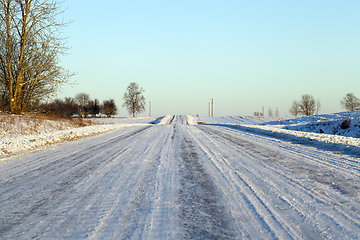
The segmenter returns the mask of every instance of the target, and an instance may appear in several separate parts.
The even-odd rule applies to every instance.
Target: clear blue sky
[[[69,9],[63,14],[64,19],[74,21],[70,26],[64,29],[64,36],[69,36],[68,45],[71,49],[68,56],[62,57],[62,66],[79,73],[71,80],[78,82],[75,87],[65,86],[58,97],[73,96],[80,92],[85,92],[101,101],[112,97],[119,108],[119,115],[128,115],[125,109],[121,107],[123,94],[129,82],[136,82],[145,89],[145,99],[152,102],[152,115],[177,114],[198,114],[205,117],[208,113],[208,102],[214,97],[214,114],[218,116],[239,115],[252,115],[254,111],[261,111],[263,105],[266,110],[271,107],[274,112],[277,106],[281,116],[290,115],[288,110],[293,100],[300,99],[302,94],[311,94],[322,103],[321,114],[342,111],[338,102],[348,93],[352,92],[360,99],[360,1],[318,0],[279,1],[273,0],[264,1],[236,0],[231,1],[193,0],[152,1],[144,0],[125,1],[119,0],[98,1],[92,0],[66,0],[63,5]]]

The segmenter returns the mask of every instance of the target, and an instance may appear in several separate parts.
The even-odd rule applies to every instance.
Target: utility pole
[[[149,117],[151,117],[151,101],[149,101]]]
[[[213,97],[211,100],[211,117],[213,117]]]
[[[208,104],[208,112],[209,118],[211,116],[210,113],[210,101]]]

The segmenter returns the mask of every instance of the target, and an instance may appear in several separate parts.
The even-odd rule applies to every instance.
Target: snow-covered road
[[[208,125],[188,125],[185,116],[168,117],[168,124],[130,126],[100,135],[58,145],[21,156],[5,158],[0,164],[0,239],[59,238],[128,239],[326,239],[360,239],[360,161],[356,158],[288,142],[224,126]]]

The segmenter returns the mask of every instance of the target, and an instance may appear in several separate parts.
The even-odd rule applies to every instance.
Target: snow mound
[[[5,137],[0,139],[0,156],[2,155],[20,152],[21,151],[32,149],[36,147],[45,146],[50,144],[55,143],[66,141],[71,141],[75,139],[105,132],[133,125],[119,124],[112,125],[97,125],[71,129],[39,134],[13,137]]]
[[[187,124],[192,125],[197,125],[198,123],[195,118],[195,117],[191,115],[187,115],[186,118],[187,116]]]
[[[360,137],[360,111],[355,111],[353,112],[345,112],[329,114],[324,114],[315,116],[290,119],[285,120],[281,121],[277,121],[269,122],[262,125],[271,125],[275,127],[290,130],[306,132],[322,133],[334,135],[338,135],[357,138]]]
[[[169,124],[169,123],[173,117],[173,115],[166,115],[166,116],[162,118],[158,124],[158,125],[162,125]]]
[[[156,116],[152,117],[121,117],[101,118],[92,118],[91,121],[96,124],[155,124],[160,121],[163,117],[164,116],[158,117],[160,116]]]
[[[345,150],[356,154],[360,154],[360,111],[356,111],[352,112],[345,112],[319,115],[308,117],[304,117],[289,119],[278,118],[246,117],[242,116],[230,117],[217,117],[197,118],[196,121],[209,125],[224,126],[266,135],[301,143],[311,144],[322,148],[336,150]],[[347,122],[344,129],[344,121],[348,121]]]
[[[2,117],[8,121],[0,121],[0,156],[19,152],[42,146],[46,146],[55,143],[66,141],[72,141],[76,139],[106,132],[130,126],[146,126],[162,119],[164,117],[140,117],[134,118],[126,117],[104,118],[92,118],[91,121],[93,125],[82,127],[75,127],[65,121],[41,120],[34,118],[12,116],[10,119],[7,115]],[[23,129],[20,132],[19,129]]]
[[[340,150],[348,150],[356,154],[360,154],[360,138],[348,137],[328,134],[324,134],[310,132],[296,131],[276,128],[267,126],[249,125],[240,125],[242,126],[237,126],[237,128],[253,132],[267,135],[279,138],[297,142],[302,143],[312,144],[324,148],[328,148]]]

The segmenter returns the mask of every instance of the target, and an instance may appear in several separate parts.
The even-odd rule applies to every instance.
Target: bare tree
[[[75,96],[75,100],[77,103],[78,104],[82,106],[85,106],[89,104],[90,102],[90,98],[89,94],[82,92],[83,93],[79,93]]]
[[[49,97],[53,95],[62,84],[69,82],[69,78],[73,75],[58,65],[60,55],[66,54],[65,39],[60,37],[60,32],[63,27],[67,26],[67,23],[57,21],[61,12],[61,4],[54,0],[0,0],[0,87],[1,93],[7,108],[14,113],[20,113],[30,107],[34,102],[38,102],[45,97]]]
[[[114,100],[112,99],[108,100],[104,100],[103,102],[103,105],[101,107],[101,113],[106,115],[108,118],[112,116],[117,114],[117,107]]]
[[[316,106],[315,101],[312,95],[307,94],[303,94],[305,95],[302,95],[302,98],[300,102],[300,107],[301,111],[304,115],[309,116],[314,115]]]
[[[321,103],[319,99],[317,99],[316,104],[316,114],[318,115],[321,108]]]
[[[81,118],[83,116],[85,117],[87,116],[89,112],[90,98],[89,94],[83,93],[79,93],[75,96],[75,100],[78,105],[78,114]]]
[[[278,117],[279,117],[279,112],[277,107],[276,106],[275,116]]]
[[[360,101],[353,93],[349,93],[343,98],[344,99],[340,101],[340,105],[347,110],[350,111],[360,110]]]
[[[298,101],[294,100],[289,110],[290,113],[296,117],[301,113],[300,104]]]
[[[146,90],[141,88],[140,89],[138,84],[134,82],[131,82],[127,88],[123,98],[125,102],[122,106],[127,108],[128,111],[134,118],[136,113],[140,113],[144,111],[145,111],[145,98],[142,93]]]
[[[268,114],[268,116],[273,116],[273,113],[271,107],[269,107]]]
[[[69,118],[73,115],[72,114],[76,113],[77,109],[77,105],[74,98],[70,97],[66,97],[64,100],[64,116]]]

